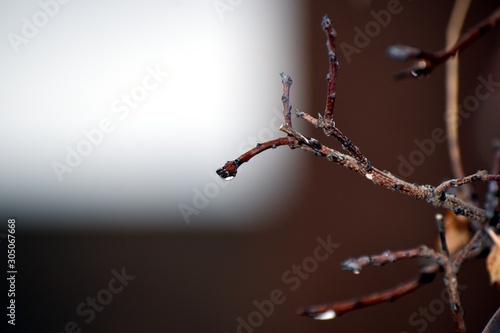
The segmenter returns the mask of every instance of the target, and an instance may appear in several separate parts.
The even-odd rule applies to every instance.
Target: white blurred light
[[[277,187],[293,171],[288,165],[286,156],[276,152],[268,159],[265,155],[250,167],[244,166],[240,176],[228,186],[213,178],[216,169],[237,156],[239,147],[249,147],[255,138],[281,134],[269,125],[277,122],[275,109],[280,108],[281,84],[278,74],[281,70],[298,74],[299,50],[292,48],[301,28],[292,17],[300,17],[300,8],[285,1],[269,3],[262,1],[243,2],[221,15],[209,1],[151,1],[138,3],[130,1],[72,2],[59,6],[33,37],[15,47],[6,38],[0,46],[0,61],[4,70],[0,77],[1,99],[0,143],[1,201],[8,204],[2,208],[2,213],[10,215],[30,212],[46,218],[64,216],[161,217],[151,220],[166,225],[184,227],[185,214],[178,207],[183,204],[198,212],[190,216],[190,226],[201,224],[217,214],[219,223],[231,225],[250,222],[258,217],[255,206],[263,216],[272,208],[272,196],[286,191]],[[2,3],[0,9],[1,35],[12,33],[23,36],[24,25],[44,9],[34,4]],[[199,192],[208,200],[207,205],[194,202]],[[154,80],[154,71],[168,74]],[[253,218],[234,220],[236,214]],[[67,166],[57,172],[53,164]],[[121,219],[109,219],[109,223],[119,223]]]

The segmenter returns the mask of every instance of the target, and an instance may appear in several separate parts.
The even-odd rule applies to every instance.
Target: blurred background
[[[349,298],[389,288],[416,275],[418,262],[412,260],[381,268],[369,267],[358,276],[340,269],[345,258],[436,243],[435,207],[379,188],[355,174],[305,152],[284,147],[264,153],[239,169],[238,177],[228,183],[217,178],[215,170],[259,142],[279,136],[282,85],[278,73],[283,71],[293,77],[291,100],[294,107],[314,115],[324,110],[328,62],[320,19],[327,13],[336,27],[340,66],[335,114],[336,123],[379,169],[386,169],[411,182],[436,185],[451,176],[445,143],[435,143],[434,151],[427,154],[417,144],[432,138],[431,132],[444,127],[444,66],[425,79],[395,82],[392,74],[408,65],[387,58],[385,49],[392,44],[407,44],[430,50],[441,50],[453,1],[402,1],[355,0],[338,2],[213,0],[133,2],[129,1],[87,2],[44,0],[33,3],[0,3],[1,52],[0,101],[0,200],[1,232],[6,233],[8,218],[16,219],[16,327],[6,327],[13,332],[435,332],[453,332],[453,321],[442,295],[441,279],[395,302],[356,311],[324,323],[295,315],[300,306]],[[466,173],[490,167],[492,140],[498,135],[500,92],[493,84],[491,95],[472,109],[469,117],[461,120],[460,133]],[[499,32],[497,28],[469,47],[460,57],[460,101],[470,101],[484,80],[500,81]],[[490,286],[483,259],[465,264],[459,278],[469,331],[480,332],[498,306],[498,290]],[[463,27],[469,28],[497,8],[496,1],[473,1]],[[328,240],[336,245],[323,261],[313,260],[316,248]],[[295,120],[294,125],[306,135],[322,138],[314,128]],[[272,299],[280,299],[271,308],[264,306]],[[332,147],[339,148],[335,141],[322,139]],[[5,238],[0,245],[7,261]],[[9,287],[4,282],[1,293],[5,295]],[[2,308],[7,307],[7,297],[2,296]],[[475,187],[483,196],[485,186]]]

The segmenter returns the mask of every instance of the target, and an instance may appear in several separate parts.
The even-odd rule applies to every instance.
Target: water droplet
[[[326,310],[328,311],[317,313],[315,313],[311,314],[311,317],[316,320],[327,320],[334,319],[336,316],[336,312],[332,310]]]
[[[360,269],[354,269],[353,272],[355,275],[359,275],[361,271]]]
[[[422,77],[430,73],[432,69],[431,65],[428,61],[424,60],[420,60],[412,67],[411,71],[411,75],[416,78],[418,77]]]
[[[226,181],[230,181],[230,180],[234,179],[237,173],[237,168],[239,163],[235,163],[235,161],[228,161],[224,166],[216,170],[217,175]]]

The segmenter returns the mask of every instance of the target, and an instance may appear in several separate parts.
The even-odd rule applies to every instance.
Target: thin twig
[[[410,77],[414,78],[429,74],[438,66],[458,52],[463,50],[487,32],[495,27],[496,22],[500,20],[500,7],[493,12],[493,13],[466,32],[462,36],[456,43],[449,47],[435,53],[429,52],[413,47],[402,45],[395,45],[390,47],[387,52],[390,57],[395,59],[404,61],[412,59],[416,59],[413,65],[408,68],[398,72],[395,75],[396,79],[402,79]]]
[[[444,226],[442,215],[438,214],[437,218],[443,256],[442,265],[445,273],[444,280],[445,287],[447,288],[450,305],[457,333],[465,333],[466,331],[465,323],[458,290],[458,282],[455,269],[454,271],[453,263],[450,259],[446,241]]]
[[[465,174],[462,162],[459,142],[458,125],[459,83],[459,56],[457,52],[455,57],[450,58],[446,63],[446,79],[445,83],[446,87],[446,105],[445,109],[446,129],[450,161],[452,172],[454,178],[463,178]],[[446,47],[450,49],[459,39],[462,28],[471,0],[456,0],[451,14],[446,33]],[[471,184],[466,184],[461,189],[462,197],[471,202],[473,191]]]
[[[293,82],[291,78],[286,74],[282,72],[280,74],[282,80],[283,88],[282,100],[283,106],[283,112],[285,124],[287,126],[292,127],[291,112],[292,107],[290,103],[290,89]]]
[[[497,211],[495,210],[498,204],[498,185],[496,180],[490,180],[489,183],[488,192],[486,197],[485,210],[485,215],[486,219],[476,231],[473,237],[469,240],[468,244],[457,253],[453,259],[453,269],[457,275],[465,261],[476,256],[482,249],[485,245],[483,241],[485,236],[485,228],[489,222],[489,224],[496,227],[499,216]],[[500,169],[500,141],[495,141],[493,149],[494,153],[491,171],[493,173],[498,173]]]
[[[438,195],[445,192],[448,189],[452,187],[457,187],[477,181],[500,181],[500,175],[496,174],[490,174],[485,170],[479,170],[475,174],[460,178],[461,179],[452,179],[444,182],[437,187],[436,186],[435,193]]]
[[[491,180],[488,184],[488,190],[486,196],[485,209],[487,218],[492,220],[490,224],[495,226],[498,222],[498,215],[499,214],[495,215],[495,211],[499,201],[498,194],[499,196],[499,188],[497,182]],[[496,140],[493,145],[493,160],[491,169],[490,173],[495,174],[500,173],[500,140]]]
[[[356,274],[359,274],[363,267],[368,265],[379,266],[383,266],[389,263],[394,263],[399,260],[404,259],[422,258],[431,259],[436,262],[439,262],[440,256],[433,250],[424,245],[412,249],[396,251],[386,251],[378,255],[363,256],[356,258],[350,258],[346,260],[341,264],[343,269],[352,271]]]
[[[297,141],[290,137],[285,137],[281,138],[275,139],[262,143],[258,143],[256,147],[246,152],[236,159],[228,162],[222,167],[216,170],[216,172],[222,179],[226,180],[230,180],[234,178],[237,174],[237,170],[243,163],[247,162],[254,157],[266,150],[270,149],[274,149],[280,146],[287,145],[291,148],[295,148],[298,147]]]
[[[500,306],[485,327],[482,333],[499,333],[500,331]]]
[[[470,259],[470,253],[476,249],[480,248],[482,239],[485,234],[484,232],[484,228],[479,228],[476,232],[472,237],[468,243],[457,253],[452,261],[453,266],[453,270],[458,273],[461,267],[466,260]]]
[[[217,174],[225,179],[234,177],[239,166],[261,152],[270,148],[287,145],[291,148],[295,148],[299,147],[312,152],[316,155],[325,157],[328,160],[340,165],[365,177],[375,184],[420,200],[424,200],[432,204],[437,207],[441,207],[452,210],[458,215],[462,215],[471,220],[483,223],[486,219],[486,212],[482,209],[472,205],[451,194],[445,193],[448,188],[462,185],[474,181],[482,180],[480,181],[500,180],[500,175],[491,175],[484,171],[479,171],[475,174],[463,178],[459,180],[452,180],[444,182],[435,188],[429,185],[421,185],[409,183],[397,177],[386,171],[382,171],[372,166],[368,168],[353,157],[343,154],[322,144],[317,139],[309,139],[297,131],[288,127],[284,126],[280,129],[290,135],[286,138],[281,138],[262,143],[233,161],[229,161],[221,168],[217,170]]]
[[[445,260],[444,263],[445,283],[444,283],[449,295],[450,306],[454,320],[457,333],[462,333],[466,332],[465,322],[464,317],[464,312],[460,300],[458,289],[458,280],[455,271],[453,267],[453,263],[449,260]]]
[[[436,219],[438,227],[438,230],[440,238],[442,251],[444,255],[448,257],[449,253],[445,235],[444,220],[443,215],[441,214],[436,214]]]
[[[430,273],[422,273],[419,277],[409,280],[390,289],[343,301],[311,306],[298,310],[297,313],[304,316],[308,316],[318,320],[323,320],[332,319],[351,311],[387,302],[392,302],[404,296],[433,281],[436,273],[435,271]]]
[[[489,227],[487,230],[488,234],[495,244],[500,247],[500,237],[494,232],[493,228]]]
[[[324,114],[324,118],[328,121],[333,119],[333,113],[336,97],[336,81],[339,64],[336,53],[336,32],[333,27],[330,19],[325,15],[322,21],[322,26],[327,36],[327,46],[329,62],[329,72],[327,76],[327,97],[326,106]]]

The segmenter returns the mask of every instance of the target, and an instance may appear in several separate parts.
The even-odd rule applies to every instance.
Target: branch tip
[[[387,50],[387,54],[389,58],[401,61],[406,61],[412,59],[417,59],[421,54],[422,53],[420,49],[413,47],[405,45],[391,45]]]
[[[228,181],[234,179],[237,173],[237,169],[239,165],[233,161],[228,161],[224,166],[216,170],[217,175],[223,179],[224,180]]]

